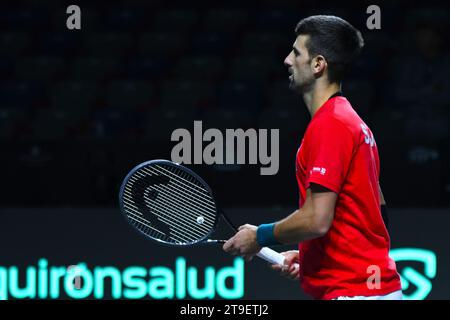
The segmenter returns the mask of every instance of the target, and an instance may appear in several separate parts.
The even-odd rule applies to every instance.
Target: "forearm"
[[[332,224],[337,194],[321,187],[313,183],[306,191],[306,200],[301,208],[295,211],[284,219],[276,223],[261,225],[257,230],[257,240],[259,245],[264,246],[268,246],[276,244],[296,244],[303,241],[313,239],[325,235],[328,231]]]
[[[382,218],[384,222],[387,229],[389,229],[389,220],[387,212],[387,208],[385,199],[381,189],[381,187],[379,184],[380,203],[381,211]]]

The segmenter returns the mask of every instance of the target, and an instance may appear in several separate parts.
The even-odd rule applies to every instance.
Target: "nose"
[[[287,67],[291,67],[292,65],[291,58],[290,60],[291,54],[290,54],[285,58],[284,63],[284,65]]]

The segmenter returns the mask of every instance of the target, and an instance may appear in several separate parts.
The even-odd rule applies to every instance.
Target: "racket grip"
[[[267,247],[263,247],[257,255],[259,257],[265,260],[270,263],[275,264],[284,265],[285,257],[281,254]]]

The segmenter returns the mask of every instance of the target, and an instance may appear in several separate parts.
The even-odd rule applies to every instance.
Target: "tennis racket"
[[[131,226],[147,237],[158,242],[176,246],[185,246],[203,243],[214,244],[226,243],[226,240],[214,240],[209,238],[218,225],[221,216],[233,231],[237,233],[237,228],[218,207],[210,188],[204,180],[191,170],[183,166],[167,160],[152,160],[143,163],[132,169],[125,178],[120,189],[119,199],[121,211]],[[257,256],[273,264],[284,264],[284,255],[264,246]]]

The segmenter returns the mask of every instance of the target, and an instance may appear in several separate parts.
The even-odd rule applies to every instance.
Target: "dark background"
[[[180,127],[193,131],[193,120],[202,120],[204,128],[280,128],[280,170],[276,176],[259,176],[260,165],[222,166],[191,165],[210,185],[223,207],[241,208],[250,223],[266,222],[272,218],[281,218],[290,211],[277,209],[295,206],[299,200],[294,171],[295,155],[309,118],[302,100],[288,89],[288,73],[283,61],[295,40],[294,27],[299,20],[312,14],[333,14],[345,18],[361,31],[365,40],[365,49],[343,85],[343,92],[374,133],[381,159],[381,185],[388,205],[406,213],[398,216],[395,209],[391,214],[396,222],[391,232],[393,240],[401,238],[404,246],[421,245],[415,237],[403,237],[405,230],[425,230],[424,238],[434,239],[443,255],[448,247],[446,233],[437,233],[433,230],[448,221],[450,197],[449,150],[450,62],[448,38],[450,11],[439,1],[380,1],[382,30],[368,30],[366,26],[368,3],[358,2],[265,0],[253,2],[231,0],[210,2],[137,0],[103,2],[19,1],[2,4],[0,18],[0,213],[7,223],[0,223],[3,249],[0,262],[19,265],[32,264],[34,255],[62,256],[72,249],[80,251],[73,257],[81,260],[83,249],[95,240],[95,231],[108,234],[108,223],[115,216],[119,186],[126,173],[139,162],[159,158],[169,159],[174,142],[169,141],[172,131]],[[89,220],[79,226],[79,232],[89,239],[82,248],[75,242],[67,242],[67,248],[53,247],[49,243],[62,243],[64,232],[78,212],[84,218],[85,210],[105,220],[93,220],[96,227],[89,230]],[[81,30],[68,30],[66,9],[71,3],[81,6]],[[116,227],[115,237],[127,243],[138,240],[122,236]],[[55,209],[53,219],[41,214],[44,208]],[[248,297],[264,298],[262,290],[248,292]],[[409,219],[407,212],[419,209],[418,220]],[[35,238],[45,234],[45,245],[38,246]],[[253,208],[262,208],[260,215],[249,215]],[[13,208],[21,208],[27,215],[17,214]],[[59,208],[71,208],[72,216]],[[19,232],[29,227],[33,232]],[[269,214],[273,211],[280,213],[275,217]]]

